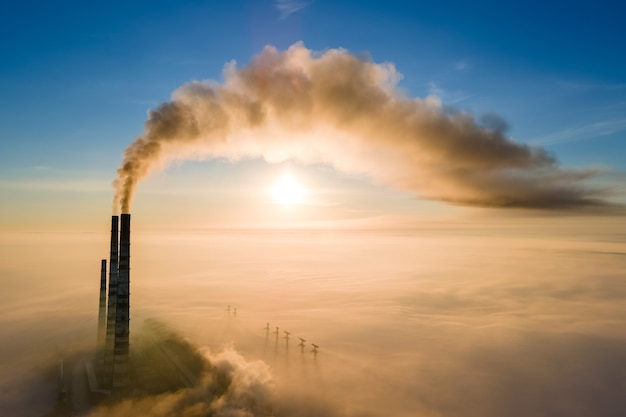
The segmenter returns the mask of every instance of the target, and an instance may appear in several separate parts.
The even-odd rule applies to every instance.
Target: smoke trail
[[[401,76],[390,63],[379,64],[359,58],[342,49],[332,49],[322,53],[314,53],[298,42],[284,52],[268,46],[246,66],[238,69],[233,62],[224,68],[224,82],[191,82],[174,91],[172,101],[162,104],[148,116],[144,134],[126,148],[115,184],[114,211],[128,212],[138,182],[153,170],[164,167],[175,158],[264,158],[271,163],[293,158],[306,163],[327,163],[344,172],[367,174],[374,183],[383,183],[414,193],[417,197],[465,205],[530,207],[543,208],[603,205],[602,191],[585,185],[583,181],[597,173],[592,171],[562,169],[545,150],[518,143],[505,135],[505,123],[492,118],[480,123],[468,114],[447,112],[435,97],[423,99],[406,97],[395,87]]]
[[[205,372],[197,385],[192,388],[182,388],[174,392],[169,392],[156,395],[147,395],[128,398],[118,403],[107,404],[94,410],[90,415],[91,417],[110,416],[147,416],[151,417],[182,416],[188,417],[211,416],[235,417],[270,416],[273,382],[269,367],[261,361],[248,362],[238,353],[230,348],[219,353],[215,353],[205,350],[205,361],[211,364],[211,370]]]

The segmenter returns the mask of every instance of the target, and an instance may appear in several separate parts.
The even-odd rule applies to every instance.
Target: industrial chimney
[[[102,259],[101,264],[100,292],[99,301],[98,327],[96,351],[96,360],[97,366],[101,367],[103,365],[104,357],[105,340],[106,332],[106,283],[107,263],[106,259]]]
[[[118,232],[119,216],[112,216],[112,221],[110,247],[109,278],[108,306],[107,312],[106,335],[104,357],[103,381],[103,386],[111,389],[113,381],[114,361],[115,330],[116,308],[117,297],[118,263]]]
[[[119,393],[128,385],[129,331],[129,297],[130,269],[129,265],[130,257],[130,214],[121,214],[120,242],[119,261],[119,272],[117,282],[117,295],[115,317],[115,335],[114,354],[113,391]]]

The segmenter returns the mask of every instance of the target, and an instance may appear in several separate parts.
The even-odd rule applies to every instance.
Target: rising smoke
[[[324,163],[344,172],[368,175],[374,183],[386,184],[413,193],[419,198],[443,201],[455,204],[500,207],[568,208],[603,204],[601,191],[583,183],[596,172],[560,168],[556,160],[544,150],[516,142],[505,135],[506,124],[494,117],[477,120],[469,114],[446,110],[435,96],[423,99],[407,97],[396,86],[401,76],[391,63],[378,64],[338,48],[316,54],[298,42],[284,52],[268,46],[246,66],[238,69],[233,62],[225,67],[223,83],[195,81],[184,85],[173,93],[173,99],[151,112],[145,124],[145,132],[126,149],[115,183],[114,211],[128,212],[138,182],[154,170],[165,166],[174,159],[223,158],[234,160],[245,158],[263,158],[273,163],[291,158],[307,163]]]
[[[154,396],[141,396],[127,399],[111,405],[105,405],[93,411],[89,417],[110,416],[136,416],[165,417],[169,416],[188,417],[214,416],[219,417],[238,417],[271,416],[272,376],[266,364],[260,361],[248,362],[237,352],[231,349],[227,349],[216,354],[205,349],[206,361],[211,364],[211,371],[206,371],[196,386]]]

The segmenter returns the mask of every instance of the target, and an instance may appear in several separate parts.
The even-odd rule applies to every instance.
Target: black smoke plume
[[[477,120],[469,114],[447,111],[433,96],[423,99],[408,97],[396,87],[401,76],[391,63],[379,64],[337,48],[316,54],[298,42],[284,52],[268,46],[246,66],[238,69],[233,62],[225,67],[223,82],[190,82],[175,91],[172,99],[151,112],[145,124],[145,132],[126,148],[115,184],[114,211],[129,212],[131,201],[138,183],[153,170],[162,168],[175,159],[228,158],[235,161],[244,158],[263,158],[273,163],[291,158],[306,163],[324,163],[346,173],[367,174],[374,183],[386,184],[413,193],[418,198],[442,201],[461,205],[544,208],[574,208],[604,204],[604,191],[585,185],[585,180],[597,173],[591,170],[564,169],[543,149],[516,142],[505,134],[506,124],[491,115]]]

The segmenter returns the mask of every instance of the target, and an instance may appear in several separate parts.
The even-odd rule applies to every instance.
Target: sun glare
[[[277,183],[272,187],[271,192],[276,202],[286,205],[300,204],[303,200],[305,192],[301,185],[288,173],[281,177]]]

